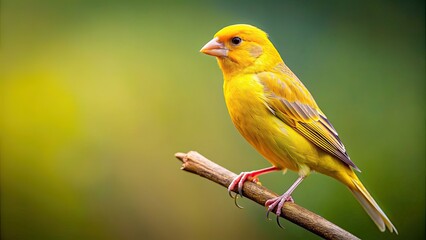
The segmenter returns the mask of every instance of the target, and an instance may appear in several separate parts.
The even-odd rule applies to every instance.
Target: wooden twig
[[[281,217],[282,217],[304,228],[313,233],[326,239],[360,239],[355,236],[318,215],[294,203],[286,202],[283,207]],[[219,184],[225,187],[227,187],[237,175],[234,173],[209,160],[197,152],[191,151],[187,153],[176,153],[175,156],[183,162],[181,169],[201,176]],[[243,195],[263,206],[267,200],[279,195],[258,184],[249,181],[244,183],[243,191]]]

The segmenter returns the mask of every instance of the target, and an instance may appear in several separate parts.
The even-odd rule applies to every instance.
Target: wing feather
[[[337,132],[319,108],[311,95],[305,87],[294,74],[282,71],[277,73],[267,72],[262,72],[257,74],[260,83],[264,86],[265,96],[265,104],[274,111],[274,115],[282,121],[292,127],[302,135],[317,146],[330,154],[335,156],[346,164],[359,171],[358,167],[353,163],[348,155],[344,146],[339,137]]]

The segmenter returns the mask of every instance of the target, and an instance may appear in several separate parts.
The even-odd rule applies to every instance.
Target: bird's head
[[[214,38],[205,45],[200,51],[200,52],[217,57],[220,66],[224,74],[232,74],[237,72],[241,73],[242,72],[250,73],[262,71],[266,69],[270,69],[282,61],[281,57],[269,39],[266,33],[260,29],[250,25],[242,24],[238,24],[225,27],[215,34]]]

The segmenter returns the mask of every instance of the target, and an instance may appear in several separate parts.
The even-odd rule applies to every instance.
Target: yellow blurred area
[[[306,1],[262,2],[252,1],[176,2],[150,3],[143,1],[19,1],[3,0],[0,4],[0,83],[1,239],[267,239],[271,238],[318,239],[314,235],[284,220],[285,230],[264,219],[264,209],[246,200],[241,200],[244,210],[237,209],[224,188],[179,170],[180,164],[173,156],[175,152],[196,150],[236,173],[269,166],[239,135],[229,119],[222,95],[222,77],[214,59],[200,54],[199,50],[222,26],[242,22],[256,25],[266,30],[288,64],[308,87],[340,133],[354,161],[363,171],[360,177],[399,230],[401,239],[424,239],[424,199],[425,195],[424,166],[424,76],[424,10],[424,3],[406,4],[399,2],[367,2],[354,6],[333,1],[327,5]],[[397,239],[388,233],[380,233],[345,187],[326,177],[314,174],[295,191],[294,197],[299,204],[319,214],[364,239]],[[262,184],[279,192],[283,191],[297,178],[295,173],[262,175]]]

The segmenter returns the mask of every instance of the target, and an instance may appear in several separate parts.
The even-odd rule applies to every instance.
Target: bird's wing
[[[262,72],[257,74],[260,83],[264,86],[265,98],[265,103],[271,112],[282,121],[293,128],[310,141],[323,150],[335,156],[348,165],[359,171],[358,167],[353,163],[347,153],[343,144],[339,138],[338,134],[332,125],[327,119],[325,115],[318,107],[313,98],[306,88],[293,73],[289,72],[278,73],[266,72]]]

